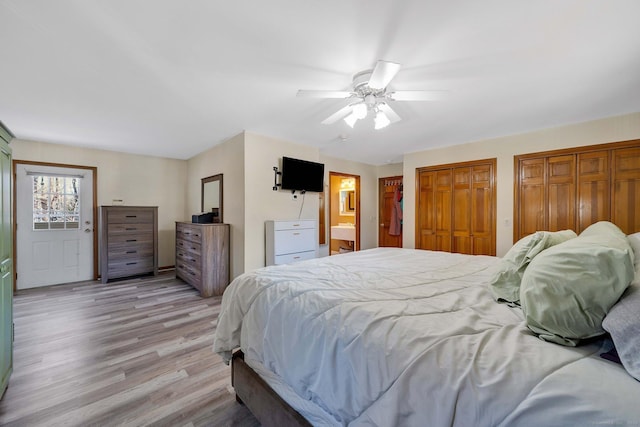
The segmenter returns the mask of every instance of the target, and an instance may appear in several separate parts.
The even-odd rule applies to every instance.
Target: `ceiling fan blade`
[[[347,105],[336,112],[320,123],[325,124],[331,124],[345,117],[352,112],[352,105]]]
[[[386,61],[379,60],[376,64],[368,83],[368,86],[373,89],[376,90],[384,89],[396,75],[400,68],[400,64]]]
[[[445,90],[401,90],[399,91],[390,92],[386,95],[389,99],[397,101],[430,101],[439,100],[444,98],[450,93]]]
[[[400,116],[387,104],[385,103],[379,103],[378,106],[379,110],[383,112],[389,119],[392,124],[401,120]]]
[[[317,90],[298,90],[297,95],[298,97],[317,98],[322,98],[343,99],[352,97],[354,94],[348,91],[339,91]]]

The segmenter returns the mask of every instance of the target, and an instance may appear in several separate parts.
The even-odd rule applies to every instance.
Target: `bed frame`
[[[311,424],[276,393],[254,370],[245,363],[243,352],[239,350],[233,353],[231,365],[232,370],[231,377],[231,381],[236,393],[236,400],[240,403],[246,406],[264,427],[278,427],[282,426],[301,427],[311,427]]]

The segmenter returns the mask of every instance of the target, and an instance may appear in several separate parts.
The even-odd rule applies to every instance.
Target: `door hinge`
[[[12,322],[12,342],[16,341],[15,340],[15,323]]]

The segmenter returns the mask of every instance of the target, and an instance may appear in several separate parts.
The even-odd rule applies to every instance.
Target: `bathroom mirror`
[[[214,223],[223,223],[223,174],[218,174],[206,178],[202,178],[201,207],[201,212],[214,212]]]
[[[355,190],[340,190],[340,215],[355,215]]]

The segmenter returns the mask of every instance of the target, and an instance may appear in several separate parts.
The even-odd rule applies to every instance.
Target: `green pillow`
[[[524,272],[520,289],[520,301],[528,327],[542,339],[564,345],[575,346],[580,340],[603,334],[602,321],[609,310],[618,300],[633,278],[634,274],[632,252],[625,235],[612,223],[599,222],[589,227],[578,237],[552,247],[535,257]]]
[[[572,238],[576,238],[576,233],[571,230],[564,230],[556,232],[539,231],[523,238],[518,241],[514,245],[501,260],[493,276],[489,283],[490,289],[495,300],[502,300],[510,302],[517,302],[520,298],[520,285],[523,274],[527,266],[533,258],[543,250]]]

